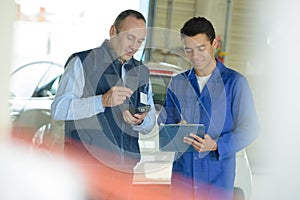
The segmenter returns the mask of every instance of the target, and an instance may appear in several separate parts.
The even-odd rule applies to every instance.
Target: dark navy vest
[[[140,151],[138,141],[139,136],[137,131],[134,131],[131,125],[127,124],[123,119],[122,112],[128,105],[124,104],[119,106],[105,108],[105,111],[89,118],[80,120],[65,121],[65,137],[68,141],[72,140],[81,143],[85,148],[93,157],[107,165],[120,169],[131,168],[140,160]],[[124,82],[121,78],[121,64],[116,57],[114,53],[110,50],[108,46],[104,44],[101,47],[73,54],[69,59],[66,64],[74,57],[78,56],[82,62],[85,81],[84,91],[82,98],[103,94],[107,92],[111,87],[116,85],[123,86]],[[126,63],[126,71],[137,73],[140,75],[130,77],[131,80],[131,86],[134,92],[132,96],[133,99],[137,99],[140,92],[148,92],[149,74],[148,68],[143,65],[138,61],[133,58]],[[137,85],[136,87],[132,85],[134,81]]]

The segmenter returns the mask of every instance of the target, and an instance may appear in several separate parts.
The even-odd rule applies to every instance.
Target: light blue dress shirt
[[[51,115],[54,120],[76,120],[88,118],[105,111],[105,107],[103,107],[102,102],[102,95],[90,96],[91,97],[82,98],[85,81],[83,70],[83,66],[81,61],[78,57],[74,57],[67,65],[60,81],[57,93],[53,102],[51,106]],[[145,118],[142,124],[138,125],[132,125],[134,130],[145,134],[150,132],[154,126],[156,121],[154,104],[152,96],[152,87],[149,83],[148,99],[148,103],[151,107],[151,109]]]

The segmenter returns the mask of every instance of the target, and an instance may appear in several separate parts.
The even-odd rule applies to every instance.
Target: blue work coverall
[[[178,124],[182,119],[186,120],[188,124],[204,124],[206,128],[205,133],[209,134],[217,143],[218,148],[216,151],[204,152],[176,152],[172,168],[171,189],[171,196],[173,195],[175,199],[210,199],[220,199],[224,200],[231,199],[233,191],[235,174],[235,154],[242,149],[254,141],[257,136],[259,127],[258,120],[252,95],[247,79],[241,74],[231,69],[227,68],[224,64],[217,60],[217,65],[202,92],[200,93],[196,75],[193,68],[175,76],[171,80],[168,87],[165,101],[158,118],[158,123],[171,124]]]

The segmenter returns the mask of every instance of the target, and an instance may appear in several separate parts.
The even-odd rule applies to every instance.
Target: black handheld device
[[[135,61],[131,59],[131,62],[127,63],[126,66],[126,71],[124,79],[125,85],[127,87],[134,91],[130,98],[127,98],[126,102],[124,103],[129,107],[127,107],[132,115],[139,113],[149,112],[151,108],[151,106],[147,104],[148,99],[149,79],[149,69],[144,65],[139,63],[135,63]]]
[[[129,110],[132,115],[137,114],[143,113],[145,112],[149,112],[151,108],[151,107],[150,105],[146,105],[144,106],[134,107],[130,107]]]

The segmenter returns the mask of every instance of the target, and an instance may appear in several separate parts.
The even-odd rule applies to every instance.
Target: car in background
[[[9,103],[12,126],[12,134],[29,139],[34,147],[44,145],[49,149],[63,149],[64,138],[63,131],[63,122],[52,120],[50,112],[50,106],[56,94],[60,79],[64,70],[62,62],[58,62],[51,60],[39,60],[23,64],[13,70],[10,79],[10,94]],[[140,138],[139,142],[141,150],[141,160],[135,168],[134,184],[170,184],[171,170],[174,153],[170,152],[159,152],[158,125],[156,124],[153,130],[147,135],[140,134]],[[185,70],[177,66],[166,63],[145,62],[150,71],[150,76],[153,92],[153,97],[156,111],[156,115],[158,115],[165,98],[166,93],[166,89],[172,76],[173,76]],[[236,189],[240,189],[247,198],[250,197],[252,186],[252,174],[246,152],[247,151],[243,150],[237,153],[237,166],[235,182]]]
[[[49,60],[43,60],[39,61],[34,61],[23,64],[13,70],[10,77],[10,88],[9,105],[12,129],[13,136],[31,141],[33,146],[45,145],[46,141],[51,143],[46,144],[51,148],[59,144],[62,148],[63,140],[63,136],[59,133],[61,132],[62,122],[52,120],[50,112],[50,107],[57,91],[60,78],[64,70],[63,65],[57,62]]]

